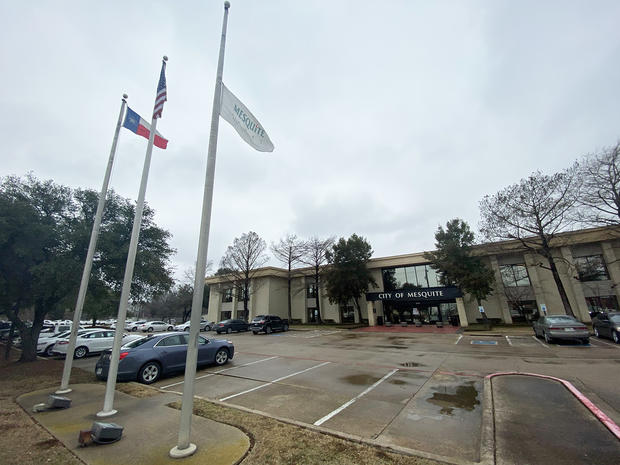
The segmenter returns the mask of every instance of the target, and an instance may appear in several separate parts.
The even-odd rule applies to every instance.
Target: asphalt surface
[[[218,336],[208,332],[207,337],[232,339],[236,348],[235,358],[225,367],[208,367],[198,371],[195,386],[197,396],[338,433],[350,435],[381,445],[407,449],[453,463],[475,463],[481,460],[481,432],[485,429],[483,410],[485,404],[484,377],[491,373],[513,371],[538,373],[567,379],[616,422],[620,424],[620,369],[620,346],[593,338],[590,345],[568,342],[547,344],[531,335],[505,336],[360,332],[327,330],[293,331],[268,335],[245,333]],[[498,410],[506,421],[506,435],[500,431],[497,438],[500,459],[504,448],[510,454],[510,435],[518,424],[527,425],[528,416],[511,418],[505,413],[516,409],[530,397],[528,388],[507,399]],[[184,378],[180,375],[160,379],[155,386],[167,393],[182,393]],[[534,453],[548,441],[551,448],[553,437],[536,443],[527,437],[528,428],[523,425],[518,447],[533,447]],[[94,371],[97,356],[75,361],[75,366]],[[563,397],[558,401],[570,412],[583,406],[569,397]],[[547,419],[550,430],[556,430],[554,423]],[[573,463],[582,463],[580,455]],[[600,436],[599,428],[591,435]]]

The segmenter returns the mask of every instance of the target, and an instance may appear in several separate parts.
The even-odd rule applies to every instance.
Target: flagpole
[[[153,146],[156,131],[157,119],[155,113],[152,118],[150,134],[144,164],[139,192],[134,219],[121,294],[116,324],[115,334],[112,352],[110,356],[110,364],[108,372],[103,409],[97,413],[97,417],[106,417],[114,415],[117,411],[113,407],[116,380],[118,371],[120,349],[125,328],[125,322],[133,275],[138,242],[143,212],[145,195],[147,184]],[[163,64],[164,70],[167,57],[163,56]]]
[[[107,166],[101,191],[99,197],[94,223],[92,228],[90,240],[78,294],[67,352],[64,365],[60,388],[56,392],[56,394],[65,394],[70,392],[69,383],[78,330],[82,314],[87,289],[91,272],[93,259],[96,248],[108,188],[116,152],[118,139],[128,96],[127,94],[123,94],[122,102]]]
[[[169,453],[171,457],[176,458],[186,457],[193,454],[198,448],[195,444],[190,443],[191,419],[193,408],[194,384],[197,362],[199,330],[203,299],[211,215],[219,122],[221,98],[221,92],[228,13],[230,4],[227,0],[224,4],[225,10],[224,14],[213,103],[212,115],[203,202],[196,267],[190,324],[190,330],[187,355],[179,432],[177,446],[173,447]]]

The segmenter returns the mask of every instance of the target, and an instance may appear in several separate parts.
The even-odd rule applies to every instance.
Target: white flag
[[[222,92],[220,112],[221,116],[232,125],[241,137],[250,145],[257,150],[263,152],[271,152],[275,149],[273,144],[262,126],[254,116],[226,87],[222,82]]]

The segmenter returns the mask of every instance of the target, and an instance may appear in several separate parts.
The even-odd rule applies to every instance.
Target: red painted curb
[[[620,440],[620,427],[591,401],[569,382],[560,378],[546,375],[522,372],[497,372],[484,377],[490,379],[497,376],[516,375],[529,376],[553,380],[559,382],[565,386],[587,409],[591,411],[604,426],[608,428],[611,433],[618,439]]]

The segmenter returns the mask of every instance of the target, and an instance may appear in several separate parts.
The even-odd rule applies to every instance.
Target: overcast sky
[[[223,119],[220,124],[209,254],[216,268],[227,246],[244,232],[255,231],[269,244],[292,232],[300,237],[349,237],[353,232],[368,238],[376,257],[432,250],[437,226],[459,216],[477,230],[479,201],[538,169],[547,174],[563,169],[580,156],[615,143],[620,136],[620,32],[620,1],[607,1],[266,1],[233,0],[229,17],[224,74],[225,85],[256,115],[276,147],[272,154],[256,153]],[[0,135],[4,144],[0,176],[33,174],[69,186],[100,190],[123,92],[129,93],[129,106],[150,121],[162,55],[168,55],[168,99],[157,129],[171,141],[167,150],[154,149],[146,200],[156,212],[156,223],[171,232],[176,277],[195,265],[214,86],[224,1],[30,1],[4,2],[0,19],[0,45],[2,52]],[[124,197],[137,198],[147,140],[122,129],[111,187]]]

